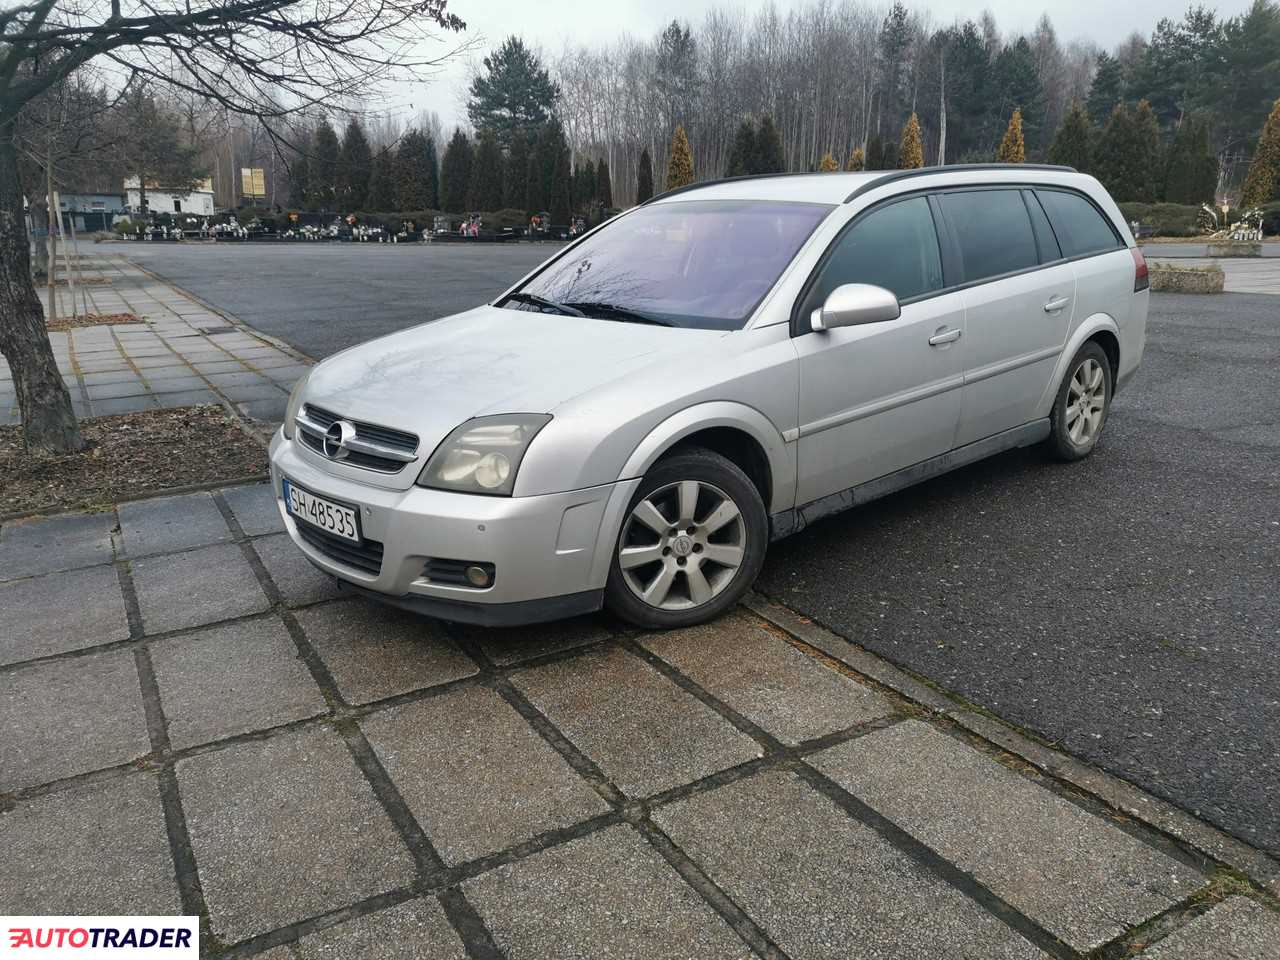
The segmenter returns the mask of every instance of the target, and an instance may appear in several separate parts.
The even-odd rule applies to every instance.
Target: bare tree
[[[438,38],[437,31],[458,32],[466,25],[446,8],[446,0],[31,0],[19,3],[0,11],[0,349],[12,368],[28,450],[39,452],[73,452],[85,446],[65,387],[59,375],[31,277],[16,134],[20,117],[39,96],[89,63],[115,65],[127,76],[140,76],[203,97],[237,114],[278,122],[317,103],[361,97],[398,73],[423,73],[443,59],[414,53]]]

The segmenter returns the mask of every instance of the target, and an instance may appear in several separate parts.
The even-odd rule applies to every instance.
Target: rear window
[[[973,282],[1038,266],[1037,246],[1028,214],[1019,189],[998,189],[994,190],[949,191],[939,194],[940,204],[958,242],[962,261],[964,282]]]
[[[1068,257],[1081,256],[1118,249],[1122,246],[1119,236],[1100,211],[1089,201],[1079,194],[1064,191],[1040,189],[1036,192],[1050,220],[1064,255]]]

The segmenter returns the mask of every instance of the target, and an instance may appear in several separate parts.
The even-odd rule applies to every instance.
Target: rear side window
[[[1041,264],[1051,263],[1060,260],[1063,256],[1059,245],[1041,205],[1032,191],[1023,191],[1023,197],[1028,209],[1039,250]]]
[[[1065,256],[1076,257],[1118,249],[1122,246],[1119,236],[1100,211],[1089,201],[1079,194],[1062,191],[1041,189],[1036,192],[1049,218]]]
[[[939,194],[940,203],[958,244],[962,262],[964,282],[973,282],[1038,266],[1039,261],[1036,243],[1027,209],[1018,189],[999,190],[950,191]]]
[[[939,244],[929,203],[924,197],[914,197],[880,207],[861,217],[838,238],[807,297],[802,315],[806,317],[825,302],[827,296],[838,286],[850,283],[873,284],[890,290],[902,301],[939,290],[944,285]]]

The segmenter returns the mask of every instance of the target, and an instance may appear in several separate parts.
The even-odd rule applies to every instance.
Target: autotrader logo
[[[195,959],[199,953],[199,935],[198,918],[181,916],[0,916],[0,960],[15,958],[78,958],[82,960],[104,957]]]

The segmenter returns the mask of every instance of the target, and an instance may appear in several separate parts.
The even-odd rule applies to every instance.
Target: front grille
[[[340,538],[302,522],[297,522],[296,526],[300,536],[307,543],[330,559],[345,565],[375,576],[380,573],[383,556],[383,543],[366,539],[360,544]]]
[[[429,582],[475,588],[465,576],[465,570],[471,566],[479,566],[487,571],[491,587],[496,577],[494,564],[490,563],[438,558],[428,558],[424,564],[423,577]]]
[[[411,458],[416,454],[419,439],[415,434],[354,420],[348,420],[355,429],[356,440],[377,445],[401,453]],[[323,434],[334,422],[345,418],[331,411],[307,403],[303,409],[303,418],[321,432],[314,433],[302,417],[296,422],[297,432],[303,443],[324,456]],[[388,473],[397,472],[405,466],[406,460],[364,451],[350,450],[342,462],[355,466]]]

